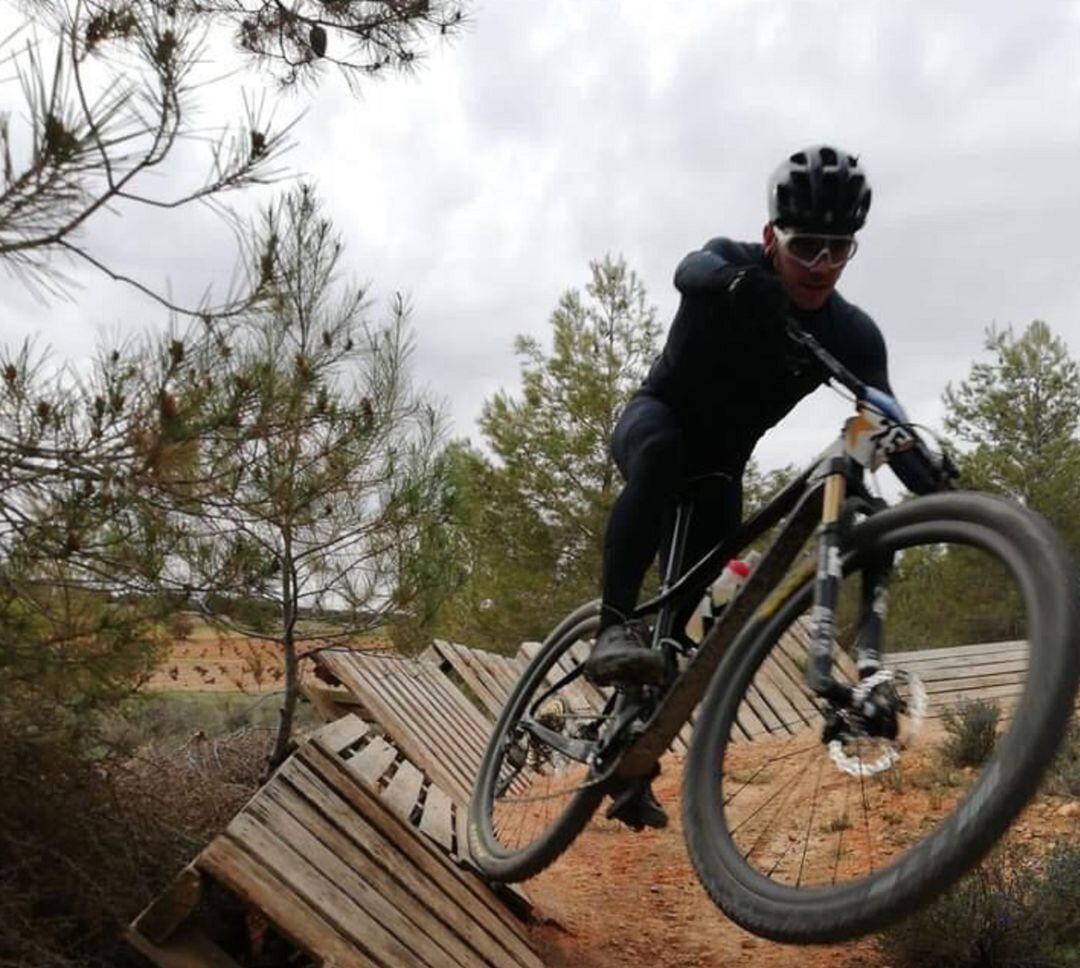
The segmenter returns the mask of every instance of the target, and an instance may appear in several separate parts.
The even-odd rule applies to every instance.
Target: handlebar
[[[846,387],[860,400],[867,400],[867,386],[851,371],[844,366],[811,335],[804,330],[794,318],[787,316],[785,320],[788,338],[807,349],[837,381]]]
[[[868,404],[894,422],[902,425],[914,440],[915,452],[931,466],[938,487],[950,487],[952,481],[958,477],[958,470],[944,447],[936,457],[926,446],[909,421],[898,401],[882,391],[865,383],[827,351],[815,338],[804,330],[795,319],[787,316],[785,320],[787,337],[808,351],[836,381],[846,387],[858,401]],[[923,481],[915,483],[912,474],[902,473],[899,467],[893,466],[909,487],[919,493],[932,488]]]

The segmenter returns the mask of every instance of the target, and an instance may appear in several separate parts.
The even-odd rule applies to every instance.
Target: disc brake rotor
[[[900,670],[881,669],[857,684],[853,689],[852,706],[857,709],[868,700],[874,688],[880,685],[893,682],[906,684],[909,695],[906,704],[903,735],[892,740],[870,734],[855,725],[846,740],[832,739],[828,744],[829,757],[839,770],[853,776],[871,776],[893,768],[899,760],[902,746],[910,743],[921,727],[928,707],[928,696],[921,680],[916,674]],[[854,755],[848,751],[853,747],[855,751]]]

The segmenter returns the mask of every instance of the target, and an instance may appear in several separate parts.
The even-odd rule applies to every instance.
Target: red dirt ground
[[[801,947],[777,944],[754,936],[732,923],[714,906],[695,875],[683,841],[680,811],[681,764],[670,757],[654,788],[672,818],[667,830],[633,833],[617,822],[595,819],[572,848],[549,869],[525,886],[541,917],[551,920],[535,929],[536,940],[550,968],[606,968],[643,965],[653,968],[702,968],[720,966],[775,968],[792,964],[812,968],[883,968],[889,963],[873,938],[838,945]],[[1080,802],[1045,797],[1036,801],[1022,816],[1009,835],[1030,846],[1080,834]],[[913,805],[923,792],[912,790]]]

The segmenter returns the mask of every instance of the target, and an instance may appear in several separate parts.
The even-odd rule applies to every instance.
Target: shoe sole
[[[658,665],[655,661],[642,661],[650,658],[647,652],[639,657],[623,657],[586,665],[585,676],[588,681],[595,685],[603,687],[621,685],[658,685],[663,682],[664,670],[662,664]]]

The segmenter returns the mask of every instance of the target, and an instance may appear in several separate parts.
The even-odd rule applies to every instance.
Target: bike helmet
[[[857,157],[837,148],[820,145],[801,150],[793,154],[775,170],[769,181],[768,200],[770,221],[778,226],[828,234],[850,234],[860,229],[864,223],[871,203],[871,189]]]

